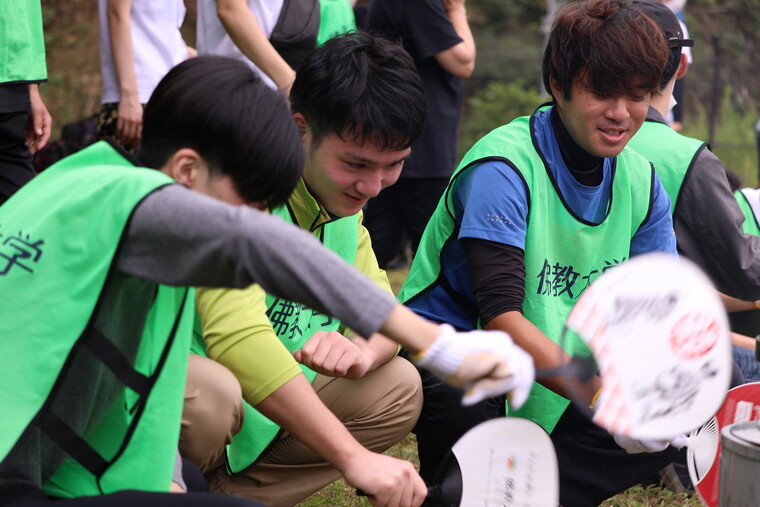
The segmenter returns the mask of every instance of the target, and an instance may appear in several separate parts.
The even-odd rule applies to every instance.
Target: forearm
[[[732,312],[749,311],[758,309],[755,301],[748,301],[740,300],[724,294],[722,293],[718,293],[721,299],[727,312],[731,313]]]
[[[571,358],[560,346],[542,332],[519,312],[512,311],[498,316],[485,325],[485,330],[500,330],[508,333],[516,344],[533,357],[536,370],[546,369],[553,370],[561,367],[570,362]],[[571,399],[581,396],[586,398],[589,403],[595,393],[601,385],[599,379],[595,378],[591,385],[582,385],[577,383],[569,376],[558,374],[553,376],[537,378],[536,381],[557,394],[566,398]]]
[[[123,101],[139,97],[138,85],[134,63],[134,52],[131,33],[131,24],[130,13],[132,4],[131,0],[109,0],[106,8],[109,31],[109,36],[114,67],[119,81],[120,96]]]
[[[467,19],[467,13],[465,5],[463,1],[461,4],[453,5],[447,5],[447,15],[458,36],[463,39],[456,54],[457,59],[461,65],[474,69],[474,65],[476,58],[476,47],[473,35]]]
[[[433,343],[437,339],[440,332],[440,326],[417,316],[413,311],[402,305],[398,305],[392,310],[387,319],[380,328],[380,332],[384,335],[400,344],[414,354],[427,350]]]
[[[248,7],[245,0],[217,0],[217,13],[219,18],[230,37],[243,54],[276,83],[278,89],[288,89],[295,78],[295,72],[285,61],[274,48],[269,41],[255,16]]]
[[[756,347],[756,342],[755,338],[731,332],[731,339],[732,345],[736,346],[750,350],[755,351]]]
[[[359,457],[368,451],[359,444],[345,427],[321,401],[312,387],[303,375],[298,375],[281,387],[260,403],[255,408],[287,431],[344,474]]]

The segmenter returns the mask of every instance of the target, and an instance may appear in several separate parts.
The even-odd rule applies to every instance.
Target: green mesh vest
[[[349,0],[319,0],[320,6],[320,19],[316,45],[320,46],[330,39],[343,34],[356,31],[356,22],[353,9]]]
[[[290,352],[300,349],[307,340],[317,331],[337,331],[342,324],[338,319],[322,314],[300,304],[267,294],[266,299],[267,315],[277,336]],[[244,400],[245,416],[242,430],[232,438],[232,443],[226,447],[228,472],[234,475],[243,474],[255,464],[279,435],[281,428]],[[325,246],[335,252],[351,265],[355,263],[358,245],[358,221],[356,216],[350,216],[327,223],[322,227],[320,239]],[[192,352],[206,356],[206,349],[200,326],[200,319],[196,318]],[[292,224],[296,223],[288,206],[284,205],[274,209],[271,213]],[[309,382],[313,382],[317,373],[303,365],[299,365]]]
[[[93,325],[115,269],[119,246],[135,206],[150,192],[173,181],[159,171],[135,167],[106,143],[100,142],[50,167],[11,197],[0,209],[0,293],[4,294],[0,311],[0,403],[0,460],[4,460],[28,439],[41,434],[54,441],[68,456],[51,479],[42,486],[46,494],[57,497],[77,497],[133,489],[168,492],[174,466],[181,419],[188,346],[191,336],[193,298],[188,289],[159,286],[143,329],[134,329],[134,343],[116,343]],[[59,408],[68,404],[56,398],[70,384],[89,392],[106,389],[105,398],[113,401],[74,412],[88,420],[85,431],[77,434]],[[82,389],[80,382],[68,380],[84,371],[97,373],[85,379],[93,384]]]
[[[751,206],[746,195],[739,189],[734,192],[734,195],[745,217],[745,220],[742,227],[744,232],[751,235],[760,236],[760,223],[758,223],[758,218]]]
[[[626,260],[630,254],[630,242],[639,227],[647,218],[651,202],[653,172],[648,162],[627,148],[617,157],[607,215],[602,222],[595,224],[582,220],[566,207],[558,194],[532,136],[534,117],[522,117],[487,134],[464,156],[425,231],[408,279],[398,298],[405,303],[435,283],[441,283],[441,264],[440,253],[445,242],[457,239],[452,236],[455,227],[452,191],[463,171],[477,169],[477,165],[488,160],[503,161],[519,173],[526,183],[529,194],[529,206],[525,244],[525,297],[523,305],[523,315],[555,342],[559,341],[566,317],[585,288],[605,270]],[[550,433],[570,401],[535,382],[528,400],[521,409],[510,414],[534,420]],[[581,345],[572,342],[565,347],[568,353],[573,353],[572,347]]]
[[[0,83],[19,82],[39,82],[47,79],[41,5],[39,1],[17,0],[15,1],[0,1],[0,49]]]
[[[671,201],[671,215],[675,212],[681,188],[697,156],[707,145],[700,141],[683,136],[667,125],[656,121],[647,120],[627,145],[652,162],[664,188]]]

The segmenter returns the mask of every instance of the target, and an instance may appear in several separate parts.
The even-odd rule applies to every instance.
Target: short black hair
[[[189,59],[172,68],[154,90],[144,109],[142,140],[136,157],[146,166],[158,169],[180,148],[191,148],[197,151],[209,165],[210,176],[229,176],[240,196],[248,202],[265,202],[271,207],[284,203],[295,187],[303,170],[305,155],[297,128],[294,124],[284,99],[279,93],[267,87],[245,63],[233,59],[217,56],[204,56]]]
[[[292,112],[304,114],[315,145],[327,135],[348,136],[361,145],[368,139],[380,143],[381,149],[405,149],[418,139],[423,129],[427,110],[424,87],[411,57],[399,43],[391,41],[379,35],[365,32],[354,32],[331,39],[311,53],[297,70],[290,96]]]
[[[650,92],[657,92],[669,54],[668,44],[662,31],[656,23],[623,0],[588,0],[570,3],[561,9],[553,23],[543,60],[542,71],[545,88],[551,93],[550,81],[553,77],[563,95],[569,98],[572,86],[577,81],[598,93],[611,94],[627,93],[638,94],[644,89]]]

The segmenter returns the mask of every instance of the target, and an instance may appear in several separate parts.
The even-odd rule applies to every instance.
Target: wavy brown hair
[[[669,54],[669,47],[662,30],[657,24],[622,0],[589,0],[569,4],[560,11],[554,21],[543,59],[542,71],[545,88],[551,93],[550,78],[554,79],[564,96],[570,98],[571,87],[576,81],[601,94],[624,94],[636,95],[646,92],[654,92],[658,89]]]

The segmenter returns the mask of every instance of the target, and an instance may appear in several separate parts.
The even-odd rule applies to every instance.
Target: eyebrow
[[[372,164],[380,164],[375,160],[360,156],[350,152],[345,152],[341,154],[344,156],[360,162]],[[411,150],[409,154],[397,160],[391,162],[385,165],[395,165],[404,161],[411,155]]]

